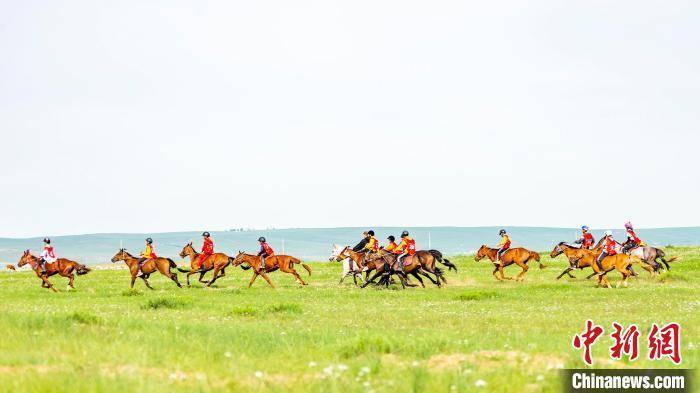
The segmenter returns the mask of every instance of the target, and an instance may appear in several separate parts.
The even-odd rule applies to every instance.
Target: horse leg
[[[497,280],[502,281],[502,279],[496,274],[499,270],[498,266],[497,268],[496,266],[494,270],[492,273],[492,274]]]
[[[381,271],[377,270],[374,275],[370,278],[366,279],[364,284],[360,287],[363,288],[364,288],[371,283],[373,283],[376,278],[382,274],[383,274],[383,271]]]
[[[503,268],[504,268],[503,263],[503,261],[500,262],[502,263],[498,266],[498,270],[500,274],[501,278],[501,279],[510,280],[514,280],[512,279],[514,278],[505,276]]]
[[[74,284],[74,275],[72,274],[71,273],[68,277],[69,280],[68,285],[70,288],[75,289]]]
[[[291,274],[295,277],[296,281],[302,284],[303,285],[307,285],[301,278],[296,271],[291,265],[286,265],[280,266],[280,270],[283,272]]]
[[[524,281],[524,276],[528,270],[530,268],[529,267],[526,263],[522,262],[516,262],[517,265],[521,267],[522,271],[518,275],[516,278],[516,281]]]
[[[147,280],[147,279],[149,275],[142,274],[140,277],[144,282],[147,287],[152,290],[154,289],[149,283]]]
[[[439,278],[436,280],[435,280],[425,271],[421,269],[418,269],[417,272],[425,277],[426,277],[435,285],[439,287],[441,286],[441,284]]]
[[[176,285],[180,288],[182,288],[182,286],[179,281],[176,273],[168,272],[169,273],[169,277],[172,281],[176,283]]]
[[[412,271],[410,274],[416,278],[419,282],[422,287],[425,288],[425,287],[424,283],[422,279],[418,274],[416,271]]]
[[[215,268],[213,273],[213,277],[206,286],[207,287],[211,287],[211,286],[216,280],[222,276],[222,275],[219,274],[219,269],[217,268]]]
[[[220,277],[224,277],[225,275],[225,268],[222,268],[220,272]]]
[[[261,270],[260,276],[264,278],[269,285],[273,288],[275,288],[274,284],[271,282],[266,272],[262,271]]]
[[[206,271],[200,272],[200,276],[198,281],[201,283],[206,284],[210,281],[203,280],[204,277],[208,270],[204,270]]]
[[[565,274],[569,274],[570,276],[570,270],[571,272],[572,268],[573,267],[569,266],[556,278],[558,280],[564,276]]]
[[[135,282],[136,278],[136,275],[132,273],[130,287],[132,290],[134,287]]]

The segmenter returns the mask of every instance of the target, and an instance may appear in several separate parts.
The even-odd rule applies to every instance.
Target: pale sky
[[[225,229],[235,227],[433,226],[511,225],[620,227],[627,219],[642,227],[700,225],[700,161],[698,150],[700,139],[700,4],[692,1],[332,1],[0,1],[0,237],[18,237],[101,232],[150,232]]]

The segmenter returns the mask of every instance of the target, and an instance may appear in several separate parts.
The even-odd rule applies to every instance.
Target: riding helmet
[[[589,231],[589,227],[586,225],[585,225],[580,228],[584,231]]]
[[[266,238],[264,237],[259,237],[258,241],[261,242],[266,242]]]
[[[374,236],[375,234],[376,233],[372,230],[368,230],[370,231],[367,231],[367,234],[371,236]]]
[[[148,244],[152,244],[153,242],[152,237],[151,239],[150,237],[146,239],[146,241]]]
[[[500,234],[501,236],[506,234],[506,230],[505,229],[501,229],[499,232],[499,236]]]
[[[205,231],[206,232],[203,232],[202,236],[205,237],[210,237],[210,233]]]
[[[50,239],[48,238],[44,238],[43,241],[44,243],[49,244],[50,244]]]
[[[394,242],[395,241],[395,237],[393,235],[389,235],[391,236],[388,236],[387,240]]]
[[[405,237],[409,236],[409,232],[404,230],[401,235],[402,238]]]
[[[633,229],[632,223],[628,221],[629,222],[626,222],[624,226],[625,226],[626,229]]]

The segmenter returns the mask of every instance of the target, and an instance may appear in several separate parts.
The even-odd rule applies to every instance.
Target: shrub
[[[92,314],[77,311],[67,316],[69,322],[77,323],[87,325],[95,325],[100,323],[100,318]]]
[[[165,298],[155,298],[157,299],[152,299],[147,302],[143,307],[145,309],[151,309],[155,310],[163,308],[166,309],[173,309],[178,308],[183,306],[183,302]]]

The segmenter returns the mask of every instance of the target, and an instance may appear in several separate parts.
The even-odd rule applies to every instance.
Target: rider
[[[590,230],[588,226],[585,225],[581,227],[582,232],[582,236],[574,242],[577,244],[581,244],[580,248],[583,249],[589,249],[594,245],[595,241],[594,237],[593,236],[589,231]]]
[[[624,245],[622,249],[623,252],[626,253],[642,244],[641,241],[637,236],[630,221],[625,224],[627,236],[627,240]]]
[[[395,241],[395,237],[392,235],[391,235],[386,239],[390,241],[384,249],[385,251],[393,253],[396,248],[398,247]]]
[[[598,257],[596,261],[597,266],[600,270],[597,276],[603,276],[605,273],[602,264],[603,259],[608,256],[612,256],[617,254],[616,248],[618,243],[613,239],[613,235],[611,230],[606,230],[604,234],[604,245],[603,249],[601,253]]]
[[[357,245],[353,247],[352,251],[357,252],[362,252],[369,241],[369,237],[368,231],[364,231],[366,232],[363,232],[363,238]]]
[[[266,241],[266,237],[261,237],[257,240],[260,242],[260,249],[257,255],[261,257],[261,261],[260,270],[264,272],[265,272],[266,268],[265,262],[265,258],[270,257],[274,255],[274,251],[273,250]]]
[[[39,265],[41,269],[41,274],[46,274],[46,263],[54,263],[57,259],[54,252],[53,246],[50,245],[51,242],[49,238],[44,238],[43,241],[44,245],[43,250],[40,256],[39,261]]]
[[[375,237],[375,233],[373,230],[369,230],[368,232],[367,230],[368,241],[366,245],[364,246],[363,250],[368,253],[370,253],[377,252],[379,247],[379,243]]]
[[[201,253],[198,258],[199,269],[202,273],[206,271],[204,261],[210,256],[214,254],[214,244],[210,237],[210,233],[205,231],[202,235],[203,237],[203,244],[202,248]]]
[[[500,266],[502,255],[511,247],[511,240],[507,234],[506,230],[502,229],[499,232],[501,239],[497,246],[498,249],[495,264]]]
[[[150,237],[145,240],[146,242],[146,246],[145,251],[141,252],[141,257],[138,262],[138,266],[139,270],[141,270],[143,266],[143,265],[148,259],[157,258],[156,254],[155,254],[153,245],[153,241]]]
[[[416,245],[415,240],[409,237],[409,232],[404,230],[401,235],[401,241],[397,247],[395,248],[393,252],[398,255],[397,259],[397,263],[399,270],[403,272],[403,266],[402,259],[407,255],[414,256],[416,249]]]

